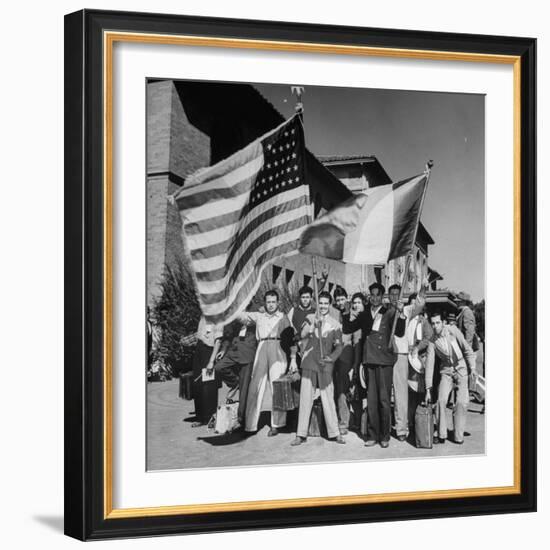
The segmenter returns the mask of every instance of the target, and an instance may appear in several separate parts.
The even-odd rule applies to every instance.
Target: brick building
[[[147,302],[150,306],[161,290],[159,286],[165,266],[185,260],[180,218],[176,209],[167,199],[179,186],[184,185],[185,178],[199,168],[213,164],[235,152],[281,123],[284,117],[251,85],[161,80],[149,80],[147,84]],[[334,175],[333,179],[311,189],[316,205],[316,214],[328,209],[355,193],[370,187],[390,183],[391,179],[374,156],[328,157],[318,159],[309,152],[305,153],[310,173],[322,169],[322,164]],[[336,284],[341,284],[350,292],[365,290],[375,279],[387,286],[401,281],[405,258],[396,259],[383,266],[361,266],[320,258],[318,262],[320,270],[328,271],[327,289],[332,290]],[[309,256],[297,255],[278,261],[267,269],[263,275],[269,285],[291,284],[296,288],[311,281],[311,260]],[[413,257],[406,282],[405,292],[413,292],[428,274],[428,247],[435,242],[421,223]]]

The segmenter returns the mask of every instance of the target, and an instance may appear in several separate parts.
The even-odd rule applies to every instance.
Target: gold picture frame
[[[224,22],[226,37],[219,33],[219,20],[137,14],[83,11],[66,17],[66,65],[71,71],[67,88],[69,94],[66,124],[71,127],[66,139],[78,134],[87,155],[77,159],[70,155],[67,168],[67,192],[86,203],[93,204],[94,215],[86,219],[75,220],[72,213],[67,222],[67,240],[76,222],[95,234],[93,258],[101,258],[101,272],[70,268],[86,253],[85,248],[69,249],[68,267],[70,278],[67,294],[71,304],[78,294],[85,305],[86,291],[77,283],[86,277],[97,279],[87,298],[101,292],[101,306],[92,312],[95,319],[101,313],[101,333],[87,334],[83,318],[91,313],[83,305],[71,318],[78,319],[83,342],[79,355],[74,348],[74,325],[69,317],[67,330],[72,343],[66,361],[68,414],[75,410],[94,411],[101,402],[102,422],[90,429],[81,417],[75,424],[73,417],[66,427],[66,461],[81,463],[79,468],[68,468],[65,481],[74,489],[76,480],[90,489],[75,495],[72,488],[66,495],[66,533],[81,539],[131,536],[136,533],[191,532],[261,525],[266,527],[295,524],[272,512],[288,509],[305,511],[298,524],[311,524],[311,510],[325,512],[327,523],[335,522],[335,508],[338,522],[351,521],[356,513],[365,521],[381,517],[405,517],[417,502],[440,504],[440,514],[477,513],[499,507],[521,510],[534,510],[534,432],[525,429],[527,420],[534,416],[533,401],[525,402],[524,395],[536,396],[534,379],[525,377],[526,353],[534,354],[532,325],[537,321],[532,311],[534,296],[525,290],[526,285],[534,286],[533,275],[526,270],[535,260],[531,196],[534,192],[534,173],[528,165],[534,154],[534,40],[515,38],[511,45],[496,37],[470,37],[466,35],[435,35],[407,30],[397,41],[391,32],[370,34],[368,29],[362,29],[361,40],[344,28],[312,26],[293,25],[291,39],[277,38],[283,31],[290,32],[283,23],[243,21]],[[514,482],[511,486],[350,496],[308,498],[117,509],[113,504],[113,104],[113,50],[116,44],[125,42],[170,45],[403,58],[511,65],[513,69],[514,123]],[[87,135],[82,121],[74,118],[88,108],[88,115],[101,120],[101,129]],[[102,368],[92,384],[85,373],[99,362]],[[98,72],[102,77],[95,89],[81,89]],[[387,513],[389,503],[402,507],[402,514],[397,516]],[[80,355],[81,368],[76,376],[72,361]],[[93,360],[85,361],[87,346],[94,346]],[[100,456],[103,464],[89,468],[90,462]],[[89,162],[95,162],[94,175],[85,168]],[[78,197],[74,196],[74,179],[79,181]],[[86,63],[79,48],[88,47]],[[415,46],[409,48],[401,45],[408,40]]]

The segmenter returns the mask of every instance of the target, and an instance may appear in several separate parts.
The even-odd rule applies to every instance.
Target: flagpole
[[[313,282],[313,287],[316,303],[315,321],[318,326],[320,354],[322,359],[324,356],[324,349],[322,335],[322,324],[319,313],[319,295],[317,275],[317,264],[315,255],[311,255]],[[300,120],[304,134],[304,141],[303,161],[305,164],[305,137],[304,114],[304,110],[302,96],[304,88],[300,86],[291,86],[291,93],[296,94],[296,100],[295,111]],[[311,219],[313,222],[314,218],[315,206],[313,201],[311,201]]]
[[[427,175],[426,183],[421,200],[418,216],[413,238],[413,248],[415,244],[422,211],[433,164],[433,160],[429,160],[426,164],[425,172]],[[398,300],[401,301],[404,293],[405,277],[407,276],[412,255],[412,250],[407,256],[404,271],[403,271]],[[389,341],[391,341],[395,333],[397,321],[400,313],[396,310],[394,317]]]

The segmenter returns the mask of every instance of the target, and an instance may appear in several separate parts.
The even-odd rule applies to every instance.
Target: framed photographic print
[[[65,17],[65,533],[81,540],[529,511],[536,509],[536,442],[535,39],[84,10]]]

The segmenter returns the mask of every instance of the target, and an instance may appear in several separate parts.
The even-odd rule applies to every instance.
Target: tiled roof
[[[354,160],[361,161],[359,160],[372,162],[377,161],[376,157],[373,155],[334,155],[332,156],[320,156],[316,157],[322,162],[325,163],[332,162],[339,162],[354,161]]]

